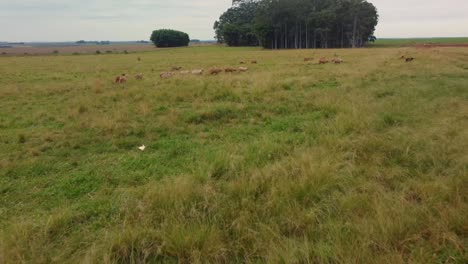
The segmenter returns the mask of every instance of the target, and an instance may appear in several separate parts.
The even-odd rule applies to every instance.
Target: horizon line
[[[405,39],[441,39],[439,38],[449,39],[468,38],[468,36],[453,36],[449,37],[445,36],[447,37],[381,37],[377,37],[377,40],[382,39],[400,39],[398,40]],[[40,41],[36,40],[32,41],[6,41],[2,40],[0,43],[7,43],[11,44],[16,43],[75,43],[81,40],[54,41],[53,40],[47,41]],[[152,42],[149,40],[139,39],[141,40],[85,40],[83,41],[90,42],[98,42],[102,41],[117,42],[137,42],[146,41],[150,43]],[[193,40],[204,41],[216,41],[216,39],[191,39],[191,41]]]

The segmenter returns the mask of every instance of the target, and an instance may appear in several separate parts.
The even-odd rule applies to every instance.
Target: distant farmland
[[[2,43],[0,46],[0,56],[36,55],[46,55],[69,54],[81,55],[88,54],[94,54],[98,53],[102,54],[109,53],[118,53],[151,51],[157,49],[152,43],[119,42],[112,42],[109,44],[104,45],[90,44],[84,44],[80,45],[70,42],[63,42],[61,43],[26,43],[16,44]],[[216,41],[197,41],[190,43],[190,46],[203,46],[216,44]]]
[[[421,38],[399,39],[379,39],[374,43],[368,44],[368,47],[400,47],[420,45],[443,46],[468,46],[468,37],[466,38]]]
[[[51,45],[44,44],[39,46],[17,45],[12,47],[4,48],[0,48],[0,55],[37,55],[62,54],[92,54],[97,52],[102,53],[119,53],[127,51],[128,52],[133,52],[150,51],[156,49],[153,44],[122,44],[100,45],[55,45],[51,44]]]

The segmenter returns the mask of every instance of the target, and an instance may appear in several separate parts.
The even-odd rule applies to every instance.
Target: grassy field
[[[0,263],[393,263],[468,263],[468,48],[418,49],[413,48],[300,51],[266,51],[253,48],[193,47],[133,54],[27,57],[2,57],[0,63]],[[239,60],[259,60],[246,73],[197,76],[178,76],[161,81],[159,73],[177,65],[187,69],[238,66]],[[333,57],[335,53],[346,61],[340,65],[302,62],[304,57]],[[123,72],[132,76],[124,85],[115,85],[112,80]],[[403,54],[417,58],[412,64],[398,59]],[[139,81],[132,77],[141,72],[146,78]],[[144,144],[147,148],[142,152],[137,148]]]
[[[468,45],[468,38],[416,38],[412,39],[408,38],[409,39],[379,39],[374,43],[368,44],[368,47],[401,47],[408,46],[429,44],[434,45]]]

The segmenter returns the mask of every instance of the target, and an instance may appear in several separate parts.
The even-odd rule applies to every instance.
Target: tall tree
[[[223,14],[221,16],[219,20],[215,22],[214,27],[216,40],[221,43],[225,43],[231,46],[255,46],[259,45],[258,38],[254,31],[254,21],[257,11],[258,3],[255,1],[243,1],[239,4],[234,6],[229,9]]]
[[[378,20],[377,8],[365,0],[241,0],[234,0],[232,8],[225,12],[215,24],[217,40],[234,46],[243,45],[260,45],[266,48],[278,49],[291,48],[333,48],[362,47],[368,40],[372,39]]]

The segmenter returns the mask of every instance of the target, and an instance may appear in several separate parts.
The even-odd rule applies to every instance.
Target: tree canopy
[[[219,20],[215,22],[214,28],[218,42],[233,46],[260,45],[266,48],[280,49],[287,48],[334,48],[361,47],[370,40],[375,40],[374,32],[378,21],[378,15],[376,7],[365,0],[234,0],[232,7],[222,14]]]
[[[161,30],[157,30],[153,31],[150,39],[156,46],[160,48],[169,47],[175,47],[188,46],[190,41],[189,35],[186,33],[179,31],[167,29],[159,29]]]

